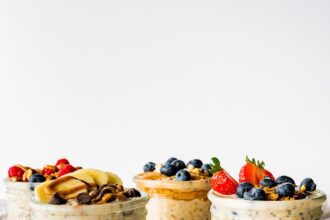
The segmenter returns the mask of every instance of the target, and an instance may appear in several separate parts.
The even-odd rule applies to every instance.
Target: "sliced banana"
[[[122,181],[118,175],[111,172],[107,172],[105,173],[109,176],[108,177],[109,180],[107,184],[121,184],[122,186]]]
[[[106,172],[100,171],[102,170],[92,169],[82,169],[73,173],[73,174],[78,176],[81,175],[87,175],[91,177],[92,177],[96,184],[100,186],[106,184],[108,184],[109,178]],[[78,178],[80,177],[75,177]]]
[[[98,184],[95,180],[90,174],[86,172],[81,172],[84,170],[82,169],[65,175],[63,176],[71,176],[78,179],[83,181],[87,183],[88,183],[88,185],[92,187],[96,186],[96,184]]]
[[[54,180],[45,182],[39,185],[35,188],[35,198],[38,202],[43,203],[49,203],[54,193],[57,192],[66,199],[75,198],[78,194],[83,192],[87,192],[88,187],[85,183],[79,180],[72,178],[68,178],[64,176]]]

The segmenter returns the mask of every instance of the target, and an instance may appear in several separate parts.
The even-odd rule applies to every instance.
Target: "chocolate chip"
[[[67,201],[58,194],[60,193],[55,192],[57,193],[54,193],[49,203],[49,204],[58,205],[66,204]]]
[[[133,189],[130,189],[127,191],[128,197],[131,197],[129,198],[134,197],[140,197],[141,195],[141,193],[137,190],[135,188],[131,188]]]
[[[90,203],[92,199],[88,193],[80,193],[77,197],[77,202],[80,204],[88,204]]]

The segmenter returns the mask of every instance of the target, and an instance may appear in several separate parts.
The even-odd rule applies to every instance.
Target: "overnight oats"
[[[203,164],[201,160],[195,159],[188,162],[187,165],[181,160],[174,158],[170,158],[163,164],[156,164],[152,162],[147,163],[144,167],[144,173],[139,174],[134,177],[134,181],[139,189],[149,194],[150,199],[147,205],[147,220],[169,220],[173,219],[188,220],[210,220],[210,202],[207,197],[207,193],[211,188],[210,182],[211,176],[209,164]]]
[[[118,176],[112,173],[93,169],[82,169],[60,177],[55,180],[42,183],[35,188],[35,198],[30,201],[33,212],[33,219],[36,220],[121,220],[145,220],[147,214],[145,205],[148,201],[148,196],[133,188],[129,189],[123,187],[122,182]]]
[[[257,161],[246,158],[246,163],[241,169],[239,175],[239,183],[224,170],[220,165],[220,161],[216,158],[212,158],[216,168],[213,173],[212,182],[212,189],[207,196],[212,201],[211,210],[212,220],[262,220],[266,219],[291,220],[317,220],[321,219],[323,213],[322,206],[326,200],[326,196],[324,192],[316,189],[316,185],[312,178],[306,178],[297,186],[295,182],[291,177],[283,175],[279,176],[275,179],[272,173],[265,169],[263,161]]]
[[[10,220],[27,220],[31,219],[31,208],[29,202],[33,194],[34,187],[39,184],[48,180],[54,179],[61,175],[71,172],[77,169],[70,165],[67,159],[59,159],[55,165],[47,165],[42,169],[35,169],[25,166],[19,165],[15,165],[9,168],[8,173],[8,178],[5,179],[4,182],[6,186],[8,218]]]

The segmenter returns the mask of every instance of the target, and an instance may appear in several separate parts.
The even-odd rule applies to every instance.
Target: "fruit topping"
[[[238,198],[243,198],[245,192],[249,192],[253,187],[254,189],[254,186],[248,182],[243,182],[242,184],[241,182],[237,188],[237,190],[236,194]]]
[[[294,180],[290,177],[288,176],[283,175],[281,176],[280,176],[276,178],[276,182],[279,184],[286,183],[290,183],[294,185],[296,185]]]
[[[67,159],[63,158],[61,159],[60,159],[56,162],[55,167],[59,170],[60,169],[65,165],[70,164],[70,163]]]
[[[178,170],[185,169],[186,168],[186,164],[181,160],[176,160],[171,163],[171,164],[175,166],[177,169]]]
[[[56,178],[56,167],[51,165],[47,165],[42,169],[41,174],[48,180],[50,180]]]
[[[62,166],[59,171],[57,175],[57,177],[59,177],[72,172],[76,171],[77,169],[70,164],[65,164],[67,165]]]
[[[187,166],[188,170],[196,168],[201,168],[203,164],[203,162],[199,159],[192,159],[194,160],[190,160],[187,164]]]
[[[239,182],[249,182],[255,186],[257,186],[262,179],[263,179],[267,176],[274,180],[274,176],[269,171],[264,168],[265,164],[263,161],[255,160],[254,157],[251,161],[246,155],[246,163],[241,169],[239,175]]]
[[[275,189],[275,193],[280,197],[290,197],[294,196],[295,192],[295,186],[293,184],[289,183],[284,183],[280,185],[278,185]]]
[[[149,162],[145,164],[143,168],[144,172],[151,172],[155,170],[156,168],[156,164],[153,162]]]
[[[21,181],[23,180],[23,176],[25,172],[25,169],[22,167],[18,165],[16,165],[11,167],[10,167],[8,171],[8,177],[9,177],[11,181]]]
[[[191,180],[191,176],[189,172],[187,170],[183,169],[181,170],[179,170],[176,174],[176,180],[181,181],[187,181]]]
[[[264,190],[260,188],[253,188],[249,191],[245,192],[243,198],[247,200],[258,200],[263,201],[261,200],[266,200],[267,198],[266,194]]]
[[[168,159],[165,163],[165,165],[168,164],[172,163],[174,161],[178,159],[174,157],[172,157]]]
[[[311,192],[316,190],[316,185],[313,180],[314,179],[309,178],[305,178],[301,183],[300,186],[300,190],[303,192]]]
[[[98,204],[103,204],[115,201],[126,201],[132,198],[141,196],[141,193],[135,189],[126,189],[120,184],[114,184],[110,181],[114,180],[107,175],[111,172],[105,172],[94,169],[82,169],[75,172],[59,177],[55,180],[44,182],[35,188],[35,197],[38,202],[56,205],[66,204],[75,206],[79,205]],[[104,182],[106,176],[108,182]],[[112,174],[113,177],[115,174]]]
[[[211,183],[213,190],[217,192],[222,194],[227,195],[235,194],[238,186],[239,185],[237,181],[225,170],[221,167],[220,162],[218,158],[213,157],[212,160],[211,169],[212,167],[211,172],[213,173],[211,181]]]
[[[207,163],[203,164],[203,166],[201,167],[201,171],[204,175],[208,176],[212,176],[211,169],[211,165]]]
[[[259,184],[261,187],[267,187],[271,188],[276,186],[278,185],[277,182],[269,177],[266,177],[260,181]]]
[[[161,174],[168,176],[168,177],[173,176],[177,173],[178,170],[177,167],[170,163],[165,164],[164,166],[162,166],[160,170]]]
[[[41,183],[47,180],[46,179],[43,175],[39,174],[41,173],[35,173],[37,174],[33,174],[29,179],[30,187],[30,189],[33,191],[35,187],[35,183]]]

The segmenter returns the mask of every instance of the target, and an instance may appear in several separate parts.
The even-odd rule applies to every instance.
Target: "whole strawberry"
[[[69,173],[73,172],[77,170],[78,169],[69,164],[63,166],[62,167],[59,171],[57,177],[59,177]]]
[[[264,168],[265,164],[264,161],[255,160],[254,157],[251,161],[246,155],[246,163],[241,169],[239,175],[239,181],[240,183],[244,182],[248,182],[255,186],[258,186],[260,181],[266,177],[268,176],[269,177],[274,180],[274,178],[273,174]]]
[[[10,167],[8,171],[8,176],[11,181],[23,181],[23,176],[25,172],[25,171],[21,166],[15,165],[11,167]]]
[[[239,184],[238,183],[228,172],[221,167],[219,159],[215,157],[211,159],[213,163],[211,163],[211,173],[213,174],[211,180],[212,189],[217,192],[225,195],[229,195],[236,194],[236,191]]]

